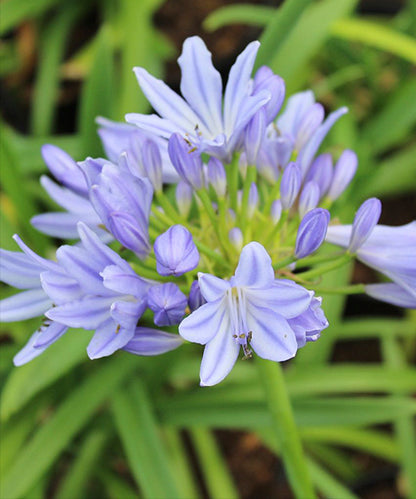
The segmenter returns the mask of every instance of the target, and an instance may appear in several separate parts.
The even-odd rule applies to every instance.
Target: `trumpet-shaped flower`
[[[259,45],[258,41],[250,43],[237,59],[230,71],[223,98],[222,82],[220,74],[213,66],[210,53],[201,39],[195,36],[185,40],[182,54],[178,60],[182,73],[181,86],[182,98],[170,89],[166,84],[152,76],[143,68],[134,68],[139,85],[150,103],[159,115],[127,114],[126,120],[142,129],[168,139],[172,133],[178,133],[185,137],[201,152],[206,152],[220,159],[229,162],[234,151],[240,149],[244,141],[244,130],[256,113],[272,100],[272,92],[280,97],[284,91],[284,85],[281,78],[260,77],[255,85],[251,79],[251,74]],[[273,98],[272,108],[274,113],[279,106],[279,102],[275,103]]]
[[[229,281],[207,274],[199,274],[199,282],[201,293],[207,303],[201,306],[184,319],[179,326],[180,335],[189,341],[205,344],[205,348],[200,373],[202,385],[214,385],[226,377],[231,370],[242,347],[245,357],[251,356],[251,348],[262,358],[281,362],[295,356],[298,346],[296,335],[288,320],[297,318],[309,309],[312,297],[310,292],[298,285],[275,279],[270,257],[262,245],[256,242],[251,242],[243,248],[235,274]]]
[[[375,226],[365,241],[356,251],[357,258],[370,267],[385,275],[400,287],[405,293],[395,288],[387,288],[388,293],[383,294],[380,288],[369,288],[371,296],[396,304],[400,304],[405,307],[416,300],[416,220],[406,225],[395,227],[380,225]],[[349,247],[353,229],[353,225],[338,225],[328,227],[326,238],[328,242],[347,248]]]

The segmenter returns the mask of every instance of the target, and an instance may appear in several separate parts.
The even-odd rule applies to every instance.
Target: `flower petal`
[[[221,298],[219,300],[204,304],[184,319],[182,321],[179,326],[179,334],[188,341],[203,344],[205,344],[211,340],[218,332],[224,320],[224,317],[227,313]]]
[[[83,293],[77,281],[65,274],[51,271],[46,271],[41,273],[40,278],[42,287],[47,295],[49,296],[54,303],[58,305],[75,300],[80,299]]]
[[[13,360],[14,366],[20,366],[25,364],[32,360],[43,353],[48,347],[58,339],[68,330],[65,326],[58,334],[56,328],[52,331],[57,334],[53,338],[49,337],[49,341],[45,342],[41,345],[38,345],[38,343],[41,339],[44,333],[38,330],[33,333],[29,340],[23,348],[14,356]]]
[[[384,283],[380,284],[373,284],[365,286],[366,293],[370,296],[376,299],[398,306],[414,309],[416,308],[416,294],[412,294],[407,290],[396,284],[392,283]]]
[[[48,318],[71,327],[87,329],[95,329],[110,317],[110,307],[115,298],[101,297],[88,297],[81,300],[78,300],[52,308],[45,313]]]
[[[227,290],[231,287],[230,282],[219,278],[210,274],[200,273],[198,275],[198,279],[201,292],[204,298],[209,302],[211,302],[222,298]]]
[[[249,85],[251,74],[260,44],[257,40],[249,44],[246,48],[237,58],[230,70],[224,96],[224,123],[226,136],[230,136],[234,128],[241,106],[248,96]]]
[[[23,320],[43,315],[46,310],[52,305],[52,301],[50,299],[40,287],[35,289],[31,289],[6,298],[0,301],[0,320],[3,322],[11,322]]]
[[[262,358],[280,362],[291,358],[295,356],[297,349],[297,344],[296,337],[285,318],[271,309],[251,305],[248,301],[247,312],[247,323],[252,333],[251,345],[256,353]]]
[[[151,284],[140,277],[131,269],[128,272],[127,269],[122,269],[116,265],[108,265],[100,274],[102,277],[104,286],[109,289],[118,293],[128,295],[132,295],[137,298],[142,298],[146,293]]]
[[[258,288],[271,286],[274,280],[274,271],[273,271],[271,259],[264,247],[259,242],[251,242],[244,247],[241,253],[238,265],[235,272],[235,282],[237,286],[242,286],[247,287]]]
[[[50,324],[46,324],[40,328],[37,332],[38,334],[34,340],[33,345],[34,348],[40,348],[44,349],[48,347],[56,341],[68,331],[68,327],[62,324],[52,321],[46,321]]]
[[[20,289],[39,288],[40,282],[40,274],[45,269],[33,261],[30,257],[23,253],[0,249],[0,280],[9,285]]]
[[[95,359],[111,355],[113,353],[117,350],[123,347],[130,341],[134,334],[134,329],[130,329],[118,328],[114,321],[110,318],[98,327],[94,335],[87,348],[87,352],[90,359]]]
[[[137,327],[133,337],[123,348],[123,350],[136,355],[148,356],[159,355],[175,349],[183,344],[182,338],[176,334],[172,334],[156,329],[144,327]]]
[[[152,76],[144,68],[134,67],[134,71],[142,91],[145,95],[151,105],[160,116],[169,120],[183,129],[189,132],[193,132],[197,124],[203,133],[209,135],[209,132],[199,118],[185,101],[162,81]]]
[[[224,314],[218,328],[215,336],[209,341],[205,347],[201,363],[200,374],[201,386],[211,386],[216,384],[223,380],[229,373],[232,369],[237,359],[240,348],[240,346],[234,339],[230,329],[230,323],[228,314]]]
[[[182,75],[181,82],[181,93],[209,130],[213,137],[223,132],[223,128],[221,112],[222,102],[222,82],[220,74],[214,67],[212,63],[211,53],[207,49],[203,41],[196,35],[185,40],[182,53],[178,60],[181,70]]]
[[[286,319],[291,319],[305,312],[311,303],[312,295],[310,292],[301,286],[291,281],[280,279],[275,281],[271,287],[265,289],[245,290],[245,295],[250,304],[254,306],[269,308],[275,311]]]

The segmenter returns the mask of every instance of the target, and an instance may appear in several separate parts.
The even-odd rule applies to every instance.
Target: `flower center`
[[[233,287],[227,292],[228,296],[228,301],[231,325],[231,332],[235,341],[242,347],[244,354],[243,359],[247,359],[252,357],[252,351],[249,347],[249,344],[252,338],[252,332],[248,330],[248,327],[246,321],[246,301],[243,290],[239,287]]]

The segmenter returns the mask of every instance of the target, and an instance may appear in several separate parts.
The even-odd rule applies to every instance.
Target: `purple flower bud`
[[[294,163],[290,163],[283,172],[281,180],[280,190],[282,206],[284,210],[288,210],[292,206],[296,199],[300,189],[301,185],[301,172],[299,167]]]
[[[151,140],[146,140],[143,145],[142,153],[142,157],[143,167],[147,176],[152,184],[156,192],[160,192],[162,189],[162,160],[160,152],[158,146]]]
[[[352,228],[350,242],[347,250],[351,253],[355,253],[365,242],[378,222],[381,214],[381,203],[379,199],[375,198],[370,198],[363,203],[357,211],[354,220]]]
[[[206,299],[202,296],[198,280],[194,280],[192,284],[190,289],[188,301],[188,304],[191,311],[192,312],[199,308],[201,306],[206,303]]]
[[[178,276],[195,269],[199,263],[199,253],[193,241],[192,234],[186,228],[181,225],[174,225],[165,232],[156,238],[154,245],[154,249],[157,266],[157,271],[160,275],[165,276],[171,275]]]
[[[242,252],[241,251],[243,247],[243,235],[241,229],[237,227],[235,227],[230,230],[228,234],[231,244],[235,247],[238,252]]]
[[[333,178],[333,174],[332,157],[329,153],[325,153],[320,155],[315,159],[307,173],[305,180],[306,182],[313,181],[318,185],[320,192],[320,198],[322,198],[326,193],[328,189],[331,184]]]
[[[249,193],[247,210],[247,214],[248,220],[252,218],[258,206],[259,200],[258,192],[256,183],[252,182],[249,191]]]
[[[168,149],[169,155],[173,165],[182,179],[191,185],[196,190],[201,189],[204,185],[203,164],[199,152],[193,149],[179,133],[173,133],[169,140]]]
[[[303,188],[299,198],[299,203],[298,210],[302,220],[306,214],[317,206],[319,202],[320,196],[320,190],[317,183],[314,181],[308,181]]]
[[[325,238],[330,218],[330,215],[328,210],[321,208],[315,208],[307,213],[301,222],[297,234],[295,250],[295,256],[297,259],[304,258],[319,248]]]
[[[305,114],[298,127],[296,135],[295,147],[298,151],[302,149],[307,143],[313,134],[323,121],[325,115],[323,106],[318,103],[314,103],[308,110]]]
[[[282,204],[280,199],[278,200],[273,201],[271,208],[270,214],[271,214],[272,221],[276,224],[278,223],[281,217],[282,209]]]
[[[187,182],[183,181],[179,181],[176,188],[176,202],[179,212],[184,218],[188,217],[191,207],[193,195],[193,190],[191,186]]]
[[[268,103],[264,107],[266,114],[266,123],[270,123],[277,115],[282,105],[285,95],[285,84],[283,79],[274,73],[270,68],[264,66],[259,68],[255,75],[254,79],[253,94],[255,94],[263,90],[268,90],[271,97]]]
[[[245,133],[244,142],[247,164],[251,165],[255,165],[257,161],[257,156],[265,133],[266,123],[266,116],[264,108],[261,108],[253,117],[250,121],[246,128]]]
[[[185,314],[185,310],[187,306],[187,298],[180,290],[176,284],[172,283],[167,283],[151,287],[148,292],[148,306],[154,313],[154,323],[158,326],[168,326],[178,324],[182,319]]]
[[[207,176],[209,184],[211,184],[216,193],[219,198],[223,198],[226,193],[226,187],[227,183],[225,170],[223,164],[217,158],[211,157],[207,165]]]
[[[358,161],[357,155],[351,150],[346,149],[340,156],[335,166],[335,169],[331,185],[327,196],[332,200],[336,200],[348,186],[356,172]]]

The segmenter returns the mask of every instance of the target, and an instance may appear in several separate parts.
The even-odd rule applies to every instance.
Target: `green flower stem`
[[[158,192],[155,192],[155,196],[157,201],[163,209],[166,214],[169,214],[169,216],[175,223],[179,224],[183,224],[184,222],[179,214],[175,208],[162,190]]]
[[[224,255],[228,256],[229,248],[227,244],[228,240],[228,236],[225,237],[221,232],[218,222],[218,218],[216,214],[212,205],[211,200],[207,191],[203,189],[201,189],[195,192],[203,205],[218,239],[218,241],[224,253]]]
[[[216,252],[209,247],[195,239],[194,238],[194,242],[200,252],[212,259],[226,268],[230,268],[229,264],[222,255]]]
[[[235,154],[231,163],[226,168],[228,192],[230,203],[230,207],[235,211],[237,211],[237,195],[239,179],[239,170],[238,165],[239,159],[239,155]]]
[[[355,285],[336,287],[331,288],[331,287],[319,287],[314,286],[313,289],[316,293],[321,294],[347,294],[345,295],[354,294],[360,294],[365,293],[365,284],[355,284]]]
[[[165,277],[159,275],[156,270],[150,268],[140,264],[136,262],[129,262],[134,271],[141,277],[158,281],[168,282],[172,279]]]
[[[304,272],[296,275],[303,280],[307,280],[315,277],[320,276],[325,273],[329,272],[347,264],[354,256],[350,254],[345,254],[326,265],[319,266],[309,271]]]
[[[256,359],[257,364],[264,387],[268,408],[272,418],[273,428],[278,441],[288,479],[296,498],[301,499],[314,499],[316,496],[313,488],[299,434],[294,420],[294,416],[286,386],[282,368],[280,364],[259,358]]]
[[[345,251],[338,251],[331,254],[323,255],[319,255],[309,256],[298,260],[296,266],[297,269],[314,265],[324,263],[338,259],[341,256],[345,254]]]
[[[273,269],[276,270],[283,268],[287,266],[296,261],[296,259],[294,255],[291,255],[279,261],[273,265]]]
[[[277,198],[278,200],[278,196],[280,189],[280,177],[279,180],[275,182],[275,183],[269,192],[267,199],[265,202],[263,209],[263,213],[267,216],[271,215],[270,214],[271,207],[273,203]]]
[[[266,246],[272,243],[275,238],[277,238],[279,231],[281,231],[287,220],[288,216],[288,212],[287,210],[282,212],[280,220],[278,222],[273,228],[266,240],[265,246],[266,244]]]
[[[244,234],[246,235],[247,210],[248,206],[250,188],[252,183],[256,181],[257,171],[256,167],[253,165],[248,166],[243,186],[243,192],[239,220],[239,225]],[[246,243],[246,237],[245,240]]]

